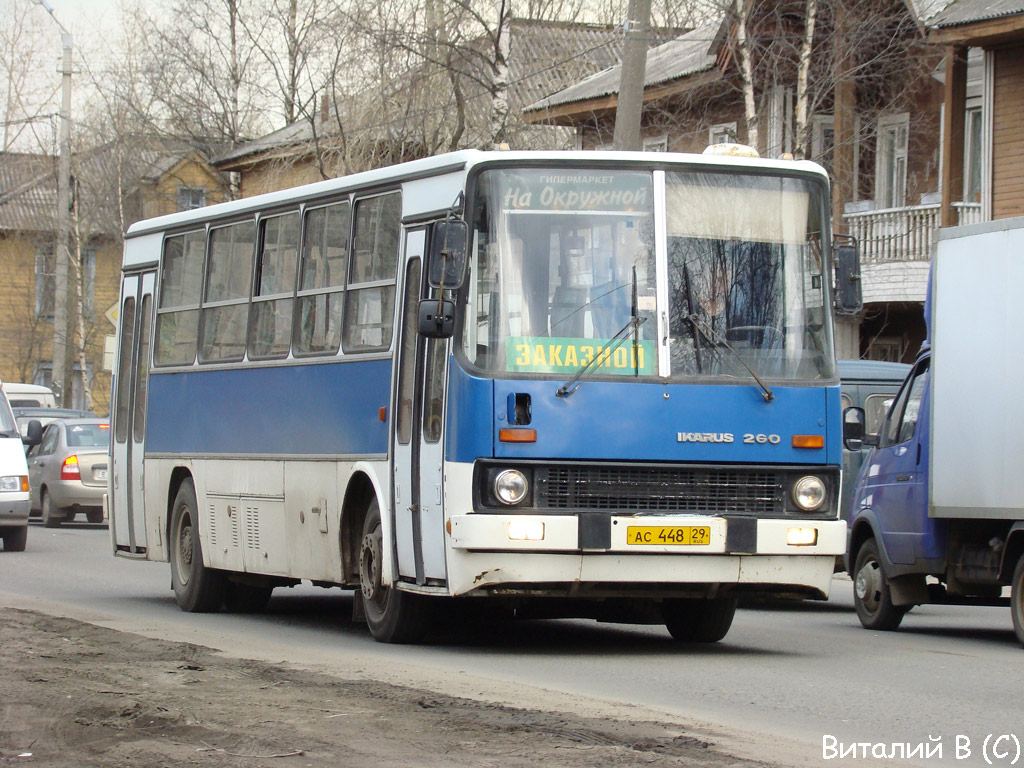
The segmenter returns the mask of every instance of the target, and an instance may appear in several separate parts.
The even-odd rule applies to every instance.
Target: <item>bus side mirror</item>
[[[846,408],[843,412],[843,440],[844,446],[848,451],[859,452],[865,444],[865,412],[863,408],[852,406]]]
[[[456,217],[450,217],[443,221],[437,222],[432,226],[428,270],[428,281],[430,286],[437,289],[454,290],[460,289],[466,277],[468,228],[465,221]]]
[[[846,235],[837,235],[834,240],[833,248],[836,259],[836,277],[835,308],[838,315],[857,315],[863,309],[862,287],[859,248],[855,239]]]
[[[36,446],[41,442],[42,434],[42,427],[40,421],[34,419],[29,421],[25,435],[22,439],[24,445],[30,448]]]
[[[420,301],[418,309],[418,330],[421,335],[428,338],[450,338],[454,333],[455,302],[449,300],[439,300],[435,298],[428,298]]]

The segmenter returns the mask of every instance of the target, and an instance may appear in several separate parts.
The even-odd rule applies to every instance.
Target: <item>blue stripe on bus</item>
[[[170,373],[155,372],[150,376],[146,451],[158,453],[288,455],[359,455],[387,453],[388,425],[379,419],[379,407],[389,406],[392,365],[390,360],[212,370],[199,369]]]
[[[472,416],[449,406],[449,460],[470,461],[481,456],[591,460],[816,464],[840,463],[839,386],[772,386],[775,399],[765,403],[756,384],[703,385],[650,382],[585,381],[574,395],[561,399],[554,394],[562,381],[480,379],[463,372],[453,360],[450,389],[472,405]],[[529,427],[537,431],[536,443],[504,443],[497,440],[499,429],[509,426],[505,409],[511,392],[530,395],[532,417]],[[793,448],[793,434],[821,435],[825,441],[822,449]],[[487,401],[494,402],[489,422]]]

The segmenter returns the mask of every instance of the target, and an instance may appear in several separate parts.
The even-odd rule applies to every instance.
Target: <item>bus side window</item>
[[[344,352],[360,352],[382,350],[390,348],[393,331],[395,287],[401,225],[401,194],[396,192],[360,200],[356,202],[353,255],[347,298],[342,346]]]
[[[347,200],[307,211],[305,215],[302,252],[300,261],[298,293],[294,334],[295,353],[299,355],[320,354],[336,354],[341,342],[341,321],[349,246],[350,205]]]
[[[252,359],[266,359],[287,357],[291,345],[293,305],[298,249],[299,214],[296,212],[261,220],[250,323],[248,355]]]
[[[164,245],[164,255],[160,281],[160,294],[156,332],[154,361],[156,365],[192,365],[196,356],[202,269],[206,240],[205,230],[197,230],[184,234],[166,238]]]
[[[241,360],[244,354],[248,312],[249,288],[251,278],[255,233],[255,221],[246,221],[211,230],[204,301],[200,321],[200,341],[199,357],[201,362]]]

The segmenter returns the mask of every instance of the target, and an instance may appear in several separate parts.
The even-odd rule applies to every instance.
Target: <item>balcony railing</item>
[[[861,258],[864,263],[874,263],[890,261],[928,261],[932,253],[935,234],[940,222],[940,204],[935,204],[922,205],[845,214],[844,218],[849,226],[849,234],[855,236],[860,246]],[[958,223],[962,225],[981,221],[981,206],[977,203],[953,203],[958,212]]]

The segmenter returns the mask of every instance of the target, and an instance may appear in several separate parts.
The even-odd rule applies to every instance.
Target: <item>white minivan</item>
[[[30,504],[29,482],[24,443],[4,391],[0,387],[0,536],[6,551],[24,551],[26,547]],[[38,440],[39,424],[35,422],[34,432]]]
[[[0,385],[11,407],[55,408],[57,404],[54,392],[48,387],[33,384],[8,382]]]

